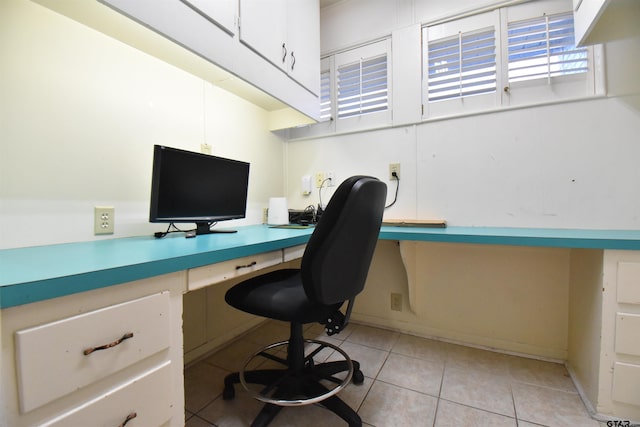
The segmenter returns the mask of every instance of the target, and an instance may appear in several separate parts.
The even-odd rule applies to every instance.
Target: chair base
[[[230,374],[225,378],[223,396],[226,401],[235,398],[234,384],[239,383],[257,399],[266,403],[251,426],[266,426],[279,412],[285,406],[299,406],[318,403],[340,416],[352,427],[362,426],[361,420],[356,412],[335,395],[349,383],[362,384],[364,380],[358,361],[352,361],[342,349],[329,343],[316,340],[303,340],[304,343],[319,345],[306,356],[299,343],[284,341],[270,345],[256,352],[249,358],[240,372]],[[245,371],[249,363],[258,356],[283,364],[286,368]],[[345,360],[315,364],[312,358],[325,348],[330,348],[341,354]],[[288,361],[265,352],[272,349],[286,345],[288,349]],[[251,390],[248,384],[258,384],[264,386],[260,391]],[[336,378],[335,375],[342,372],[348,372],[344,379]],[[321,381],[336,384],[333,388],[326,387]],[[301,350],[303,354],[291,357]]]

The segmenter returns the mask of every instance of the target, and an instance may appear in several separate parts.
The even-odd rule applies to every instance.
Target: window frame
[[[392,114],[392,75],[391,38],[385,38],[385,39],[351,49],[340,52],[333,55],[333,62],[331,70],[333,87],[332,93],[335,128],[336,132],[343,132],[381,126],[387,126],[391,124]],[[350,117],[338,117],[338,109],[337,105],[338,101],[338,70],[341,66],[358,61],[365,61],[382,55],[386,55],[387,108],[385,110],[349,116]]]
[[[508,23],[524,21],[548,15],[555,15],[572,12],[567,3],[550,0],[539,0],[495,9],[491,11],[435,23],[422,26],[422,121],[469,114],[495,111],[510,107],[521,107],[582,99],[604,94],[604,71],[602,65],[602,46],[586,46],[588,69],[586,73],[561,75],[548,78],[509,83]],[[469,32],[482,29],[492,18],[496,26],[496,67],[497,71],[496,80],[497,85],[494,99],[484,95],[471,95],[443,101],[429,101],[429,82],[428,78],[429,54],[429,43],[437,42],[458,32]]]
[[[422,27],[422,55],[423,59],[422,90],[423,119],[457,114],[469,113],[491,109],[495,109],[499,104],[500,97],[499,90],[502,86],[501,74],[502,64],[501,52],[499,43],[500,31],[499,27],[500,19],[499,10],[492,11],[441,23]],[[428,78],[429,62],[429,43],[442,41],[462,34],[462,36],[490,28],[494,27],[494,38],[496,42],[495,48],[496,90],[489,93],[459,97],[431,102],[429,100],[429,82]]]
[[[570,74],[541,79],[516,82],[508,82],[508,24],[512,22],[519,22],[541,17],[545,15],[549,16],[573,12],[568,10],[565,3],[545,0],[508,7],[500,9],[502,37],[502,57],[507,58],[504,62],[502,73],[505,77],[505,83],[501,92],[502,97],[501,102],[502,107],[514,107],[534,105],[591,97],[602,93],[596,82],[596,75],[604,76],[603,69],[596,70],[595,58],[602,52],[591,46],[586,47],[588,72],[579,74]]]

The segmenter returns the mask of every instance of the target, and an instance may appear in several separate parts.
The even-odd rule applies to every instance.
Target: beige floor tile
[[[509,361],[509,370],[514,381],[553,388],[566,391],[575,392],[575,386],[564,365],[557,363],[543,361],[525,358],[511,358]]]
[[[274,420],[269,425],[269,427],[316,427],[341,426],[346,424],[339,416],[319,405],[305,405],[307,406],[283,408]]]
[[[378,375],[377,380],[382,381],[437,397],[439,397],[444,368],[444,361],[436,362],[392,353],[390,354]]]
[[[378,374],[384,363],[389,353],[385,351],[346,341],[340,345],[340,348],[346,352],[352,360],[356,360],[360,363],[361,369],[364,375],[371,378],[375,378]],[[331,361],[336,360],[342,360],[342,356],[335,353],[327,360]]]
[[[364,427],[410,426],[443,427],[454,425],[513,427],[517,421],[518,427],[602,426],[589,417],[563,365],[501,354],[397,333],[367,326],[352,324],[341,334],[327,338],[321,325],[305,325],[305,337],[326,341],[339,346],[353,359],[360,362],[365,378],[363,385],[349,385],[337,395],[361,415]],[[186,427],[227,426],[248,426],[264,404],[255,400],[237,385],[234,401],[224,401],[221,397],[224,376],[230,371],[237,371],[249,355],[265,345],[288,338],[289,329],[287,323],[270,321],[243,338],[185,371]],[[299,426],[309,427],[344,424],[337,416],[319,405],[309,405],[305,407],[284,408],[272,425],[276,427]],[[342,359],[332,349],[325,349],[316,359],[317,361]],[[259,362],[252,364],[251,368],[277,366],[275,362]],[[277,354],[284,356],[284,349]]]
[[[222,393],[224,377],[229,373],[220,368],[204,363],[199,363],[185,370],[184,376],[185,388],[185,410],[195,413]]]
[[[415,426],[431,426],[434,420],[437,401],[435,397],[399,387],[379,381],[375,381],[359,412],[362,419],[365,423],[378,427]]]
[[[456,427],[460,426],[471,427],[517,427],[516,419],[484,411],[441,399],[438,404],[436,419],[434,427]]]
[[[242,427],[250,425],[253,420],[263,406],[262,402],[257,401],[241,388],[237,387],[235,399],[228,401],[223,400],[222,397],[217,398],[198,413],[197,416],[219,427]]]
[[[496,375],[486,371],[478,369],[464,368],[457,368],[451,367],[447,364],[444,374],[444,378],[440,397],[444,399],[479,409],[504,415],[511,417],[515,416],[510,382],[504,376]]]
[[[578,394],[572,392],[568,392],[542,387],[518,383],[513,383],[513,392],[517,417],[521,420],[544,425],[556,427],[571,426],[598,427],[598,423],[589,416]]]
[[[358,410],[361,406],[373,384],[374,380],[371,378],[365,376],[363,384],[357,385],[350,383],[347,387],[338,393],[337,396],[353,409]]]
[[[475,348],[456,345],[450,345],[447,360],[447,367],[454,367],[460,369],[465,369],[476,370],[489,373],[509,378],[509,360],[514,357],[499,353]]]
[[[393,346],[392,352],[404,355],[438,362],[442,361],[443,362],[447,359],[447,355],[451,344],[419,337],[409,335],[401,334]]]
[[[381,329],[362,325],[349,325],[352,330],[351,334],[347,337],[346,341],[382,350],[390,351],[400,334],[396,332]]]
[[[210,423],[196,416],[193,416],[186,421],[185,426],[186,427],[216,427]]]

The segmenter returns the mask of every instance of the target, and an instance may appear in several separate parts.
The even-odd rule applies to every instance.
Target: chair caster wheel
[[[235,390],[233,385],[225,385],[224,389],[223,390],[223,400],[233,400],[235,397]]]
[[[361,385],[364,381],[364,375],[361,370],[355,370],[352,377],[352,382],[357,385]]]

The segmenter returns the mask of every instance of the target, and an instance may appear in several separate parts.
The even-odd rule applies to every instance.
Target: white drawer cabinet
[[[90,426],[120,426],[129,418],[127,425],[136,426],[160,426],[164,424],[171,418],[170,403],[166,390],[170,388],[171,380],[171,362],[168,361],[161,365],[132,379],[118,388],[110,391],[63,415],[46,423],[41,427]],[[145,395],[145,400],[139,397]]]
[[[188,270],[188,290],[191,291],[216,283],[233,278],[240,277],[249,273],[282,263],[282,250],[268,252],[209,265]]]
[[[17,371],[21,412],[26,412],[92,383],[169,347],[169,292],[157,294],[50,323],[19,331],[15,333]]]
[[[176,427],[184,425],[184,398],[182,326],[182,296],[186,289],[186,270],[1,310],[0,317],[2,352],[0,359],[0,427],[121,425],[131,413],[137,414],[126,426],[167,426]]]
[[[302,257],[306,248],[306,244],[304,245],[300,245],[292,247],[284,248],[283,251],[283,261],[286,262],[298,259]]]

